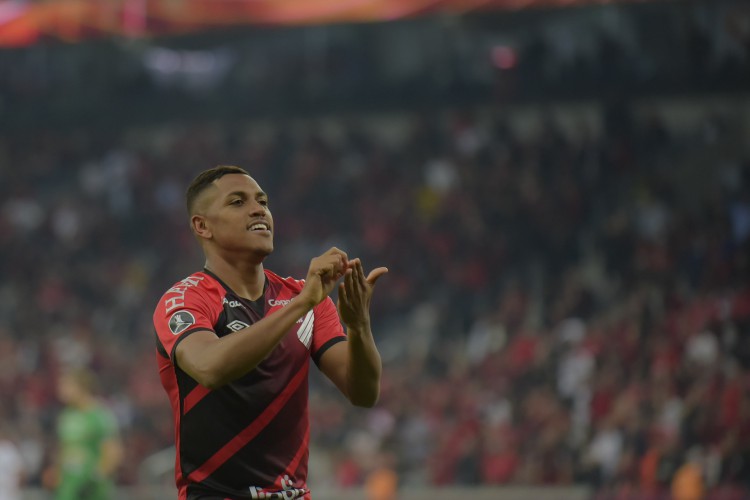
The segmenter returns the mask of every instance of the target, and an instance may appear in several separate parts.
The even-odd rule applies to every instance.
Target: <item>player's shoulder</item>
[[[159,300],[159,305],[164,304],[169,308],[174,309],[184,304],[187,299],[195,297],[202,297],[206,299],[217,298],[215,299],[220,300],[224,293],[224,289],[218,280],[206,272],[196,272],[176,282],[169,288],[164,293]]]
[[[305,284],[305,280],[299,280],[292,277],[282,277],[272,271],[265,269],[264,272],[269,282],[270,283],[283,286],[289,288],[298,293],[301,291]]]
[[[200,271],[192,274],[176,282],[166,290],[165,295],[190,291],[210,291],[223,288],[216,278],[206,272]]]

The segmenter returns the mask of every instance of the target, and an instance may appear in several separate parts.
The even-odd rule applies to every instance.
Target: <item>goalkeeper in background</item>
[[[114,498],[113,476],[123,457],[123,450],[118,434],[115,416],[99,402],[94,392],[94,375],[85,370],[75,370],[63,374],[58,383],[58,396],[65,407],[59,416],[57,425],[58,447],[55,468],[48,480],[55,489],[55,500],[106,500]]]

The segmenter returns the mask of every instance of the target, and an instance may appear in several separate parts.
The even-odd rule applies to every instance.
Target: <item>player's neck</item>
[[[244,298],[252,300],[256,300],[262,296],[264,290],[265,280],[264,269],[262,263],[256,263],[244,261],[234,262],[229,262],[226,260],[213,258],[206,261],[205,267],[210,271],[221,279],[233,292]]]

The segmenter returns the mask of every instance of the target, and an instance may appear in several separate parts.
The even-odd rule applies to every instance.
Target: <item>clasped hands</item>
[[[369,310],[372,296],[376,282],[380,277],[388,272],[387,267],[380,267],[373,269],[366,277],[360,259],[356,258],[349,260],[347,254],[338,248],[333,247],[321,255],[312,259],[309,267],[305,285],[299,297],[310,301],[311,306],[316,305],[324,300],[338,283],[338,310],[342,321],[347,327],[356,329],[367,327],[370,321]],[[338,281],[343,277],[343,281]]]

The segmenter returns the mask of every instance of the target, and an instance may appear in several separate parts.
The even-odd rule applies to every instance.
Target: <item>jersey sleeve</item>
[[[209,297],[207,292],[196,287],[190,287],[185,290],[180,290],[171,294],[169,290],[159,302],[154,313],[153,320],[158,342],[159,351],[174,362],[174,352],[178,343],[195,331],[204,330],[213,331],[217,314],[214,310],[216,301]],[[222,306],[219,299],[218,304]]]
[[[346,336],[339,318],[338,312],[331,298],[328,297],[314,308],[315,319],[314,323],[311,350],[311,355],[316,364],[318,364],[323,353],[332,346],[339,342],[346,340]]]

